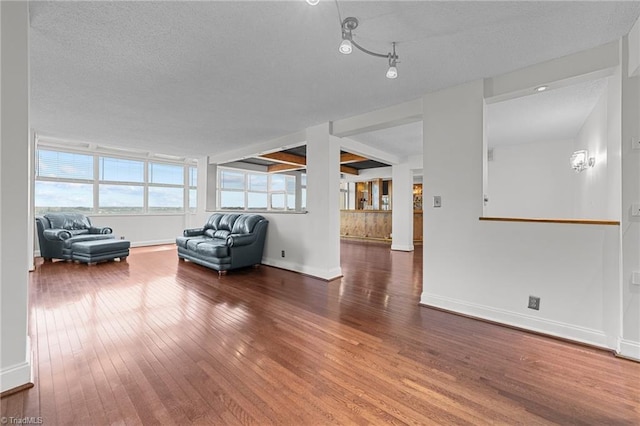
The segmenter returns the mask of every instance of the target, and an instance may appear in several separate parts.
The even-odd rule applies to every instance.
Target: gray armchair
[[[107,227],[94,227],[88,217],[82,214],[74,213],[49,213],[42,216],[36,217],[37,232],[41,255],[45,260],[58,259],[72,259],[72,245],[77,242],[114,239],[111,228]]]

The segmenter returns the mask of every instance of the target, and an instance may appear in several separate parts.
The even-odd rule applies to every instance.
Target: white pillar
[[[619,353],[626,357],[640,360],[640,285],[634,283],[634,275],[640,274],[640,221],[638,217],[631,216],[632,206],[640,203],[640,76],[637,67],[639,52],[634,52],[640,45],[640,21],[637,21],[628,37],[623,38],[622,87],[622,159],[621,163],[622,179],[622,218],[621,222],[622,236],[622,298],[620,307],[622,318],[622,334],[619,347]]]
[[[0,308],[1,329],[0,370],[0,391],[2,392],[27,384],[31,381],[31,353],[28,335],[28,272],[29,266],[27,238],[29,234],[28,227],[33,227],[34,223],[29,223],[29,201],[28,197],[29,181],[28,171],[29,161],[29,131],[28,112],[29,90],[28,39],[29,20],[28,15],[28,2],[0,2],[0,137]]]
[[[413,197],[412,193],[413,185],[413,179],[412,172],[408,163],[397,164],[392,166],[392,181],[393,185],[392,208],[392,241],[391,250],[414,251],[413,238]]]
[[[304,262],[314,270],[313,275],[328,279],[336,278],[342,275],[340,264],[340,239],[339,235],[340,215],[339,206],[340,184],[340,148],[339,139],[330,135],[329,130],[329,123],[307,128],[307,202],[308,236],[314,247]]]

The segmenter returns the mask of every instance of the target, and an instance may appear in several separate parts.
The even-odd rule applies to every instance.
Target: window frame
[[[195,213],[197,209],[197,198],[195,208],[190,208],[190,190],[196,190],[197,197],[197,176],[198,168],[196,163],[192,160],[176,161],[154,158],[153,154],[146,153],[144,156],[124,155],[107,151],[102,151],[67,148],[60,146],[52,146],[48,144],[37,144],[35,151],[34,187],[39,182],[79,183],[92,185],[93,197],[93,204],[89,212],[83,210],[83,213],[95,216],[121,216],[132,215],[136,216],[153,215],[183,215],[189,213]],[[60,153],[90,156],[93,160],[93,179],[84,179],[57,177],[39,176],[40,151],[47,151]],[[110,212],[104,210],[110,207],[100,207],[100,185],[143,187],[143,206],[140,211],[122,212]],[[100,173],[101,160],[110,159],[132,161],[142,163],[143,171],[143,182],[120,180],[100,180],[104,173]],[[163,212],[150,210],[149,202],[149,188],[180,188],[182,192],[182,206],[174,211]],[[150,182],[149,171],[153,164],[176,166],[182,167],[182,185]],[[46,206],[37,206],[37,190],[34,194],[34,207],[36,214],[44,214],[48,211],[70,211],[64,207]],[[191,172],[196,179],[191,180]]]
[[[264,212],[301,213],[306,211],[296,208],[300,204],[297,199],[297,190],[301,183],[301,174],[277,173],[272,173],[229,167],[219,166],[217,172],[216,203],[218,210],[225,211]],[[228,171],[244,175],[244,189],[232,189],[223,187],[223,183],[222,174]],[[222,193],[226,191],[244,193],[244,203],[242,208],[230,207],[224,207],[222,204]],[[267,198],[266,208],[255,208],[249,207],[249,193],[266,194]],[[267,176],[267,190],[250,189],[250,175],[262,175]],[[273,176],[282,176],[284,179],[284,189],[273,190],[272,187]],[[272,207],[272,199],[273,195],[282,195],[284,198],[284,208],[276,208]],[[294,191],[290,193],[287,189],[287,180],[293,180],[294,186]],[[288,199],[293,196],[293,203]],[[295,208],[289,208],[291,204]]]

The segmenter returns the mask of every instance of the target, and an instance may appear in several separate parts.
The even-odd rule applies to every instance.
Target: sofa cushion
[[[226,239],[227,237],[230,233],[230,231],[226,230],[221,230],[207,229],[204,233],[204,235],[210,238],[215,238]]]
[[[245,234],[253,232],[254,227],[259,221],[264,219],[261,215],[249,214],[245,214],[238,218],[234,223],[232,230],[232,234]]]
[[[221,218],[218,225],[217,230],[221,230],[232,231],[234,223],[240,215],[241,214],[224,214]]]
[[[85,241],[89,241],[107,239],[114,239],[114,236],[111,234],[89,234],[85,234],[77,235],[65,240],[64,241],[63,247],[67,248],[71,248],[72,244],[76,242]]]
[[[222,213],[213,213],[209,218],[207,222],[204,227],[204,229],[211,229],[215,230],[219,229],[219,223],[223,215]]]
[[[220,258],[229,256],[229,249],[226,245],[226,242],[221,240],[208,240],[197,244],[196,252],[200,255],[210,257],[215,257]]]
[[[187,249],[187,243],[192,240],[196,240],[203,241],[205,240],[205,237],[201,236],[196,236],[194,237],[177,237],[176,240],[176,245],[183,248]]]
[[[56,213],[44,214],[44,217],[50,222],[51,228],[56,229],[71,229],[71,225],[68,221],[66,214]]]
[[[55,229],[57,228],[61,229],[74,230],[88,229],[92,226],[88,217],[82,214],[76,213],[49,213],[44,215],[51,225],[51,227]]]

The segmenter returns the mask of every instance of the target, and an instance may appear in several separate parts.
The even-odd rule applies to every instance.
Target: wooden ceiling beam
[[[283,152],[274,152],[260,155],[259,158],[267,159],[273,161],[281,163],[290,164],[301,166],[306,166],[306,157],[294,154],[287,153]]]
[[[341,165],[340,168],[341,173],[343,173],[355,175],[359,175],[359,170],[352,167]]]
[[[367,158],[356,154],[348,153],[342,153],[340,156],[340,163],[343,164],[357,162],[366,161],[370,160]]]
[[[283,164],[276,164],[270,165],[266,168],[268,173],[272,173],[284,171],[289,171],[303,169],[307,166],[302,165],[298,165],[282,163]]]

